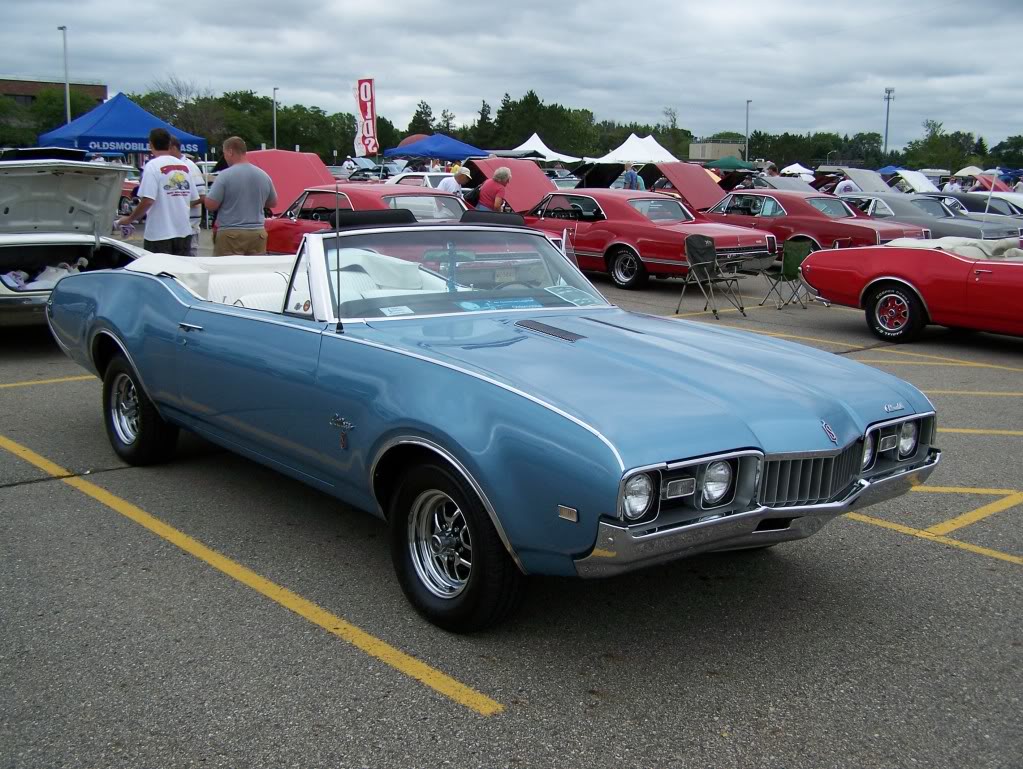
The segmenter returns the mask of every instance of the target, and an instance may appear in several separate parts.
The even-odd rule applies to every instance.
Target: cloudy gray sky
[[[516,97],[532,87],[545,101],[592,109],[599,120],[657,122],[665,105],[677,109],[680,124],[701,135],[723,130],[744,131],[745,99],[752,99],[751,131],[884,131],[884,87],[895,87],[889,141],[895,148],[920,135],[923,119],[941,120],[948,130],[974,131],[992,144],[1023,131],[1019,62],[1023,35],[1023,0],[859,0],[842,4],[825,0],[645,0],[637,2],[522,0],[459,2],[439,0],[321,0],[226,0],[216,3],[91,0],[15,0],[5,3],[0,74],[62,77],[60,24],[68,24],[71,77],[103,81],[112,92],[144,90],[153,81],[173,74],[217,91],[249,89],[268,95],[278,85],[280,102],[320,106],[328,111],[354,111],[351,89],[357,77],[376,77],[379,113],[405,126],[418,100],[425,99],[437,115],[446,107],[468,123],[484,97],[495,107],[505,91]]]

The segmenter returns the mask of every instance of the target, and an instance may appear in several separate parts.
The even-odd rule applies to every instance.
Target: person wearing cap
[[[342,168],[346,176],[350,176],[353,172],[354,173],[357,167],[351,156],[347,155],[345,160],[342,165]]]
[[[847,173],[843,173],[841,179],[835,187],[833,194],[838,195],[849,193],[860,192],[861,188],[853,181]]]
[[[773,162],[769,161],[765,164],[761,176],[766,177],[776,177],[780,176],[776,166]]]
[[[437,187],[438,191],[449,193],[461,198],[463,197],[463,188],[469,183],[471,176],[470,170],[466,167],[462,166],[452,175],[444,178]]]
[[[624,169],[623,188],[627,190],[640,190],[640,185],[639,176],[635,170],[632,162],[626,162],[624,165]]]

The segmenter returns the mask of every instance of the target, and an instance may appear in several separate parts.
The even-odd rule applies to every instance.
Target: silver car
[[[938,199],[926,194],[907,194],[895,192],[857,192],[840,195],[847,202],[872,218],[887,219],[920,226],[929,230],[934,238],[948,237],[952,236],[996,240],[1020,236],[1020,227],[1012,225],[986,222],[969,216],[956,215]]]

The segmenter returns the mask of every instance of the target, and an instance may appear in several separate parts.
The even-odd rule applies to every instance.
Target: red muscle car
[[[867,325],[877,338],[894,342],[911,341],[929,323],[1023,336],[1023,305],[1018,301],[1023,294],[1023,257],[988,258],[980,246],[950,246],[954,251],[923,247],[874,247],[821,251],[812,254],[802,263],[802,280],[825,301],[865,310]]]
[[[267,253],[295,254],[305,233],[330,229],[330,216],[336,210],[378,210],[398,208],[411,210],[418,221],[457,221],[466,207],[462,201],[453,195],[425,188],[375,184],[347,183],[306,189],[279,215],[265,220],[265,227],[268,234]]]
[[[691,211],[679,200],[659,193],[599,188],[552,191],[524,215],[527,224],[560,238],[566,229],[581,270],[608,272],[616,284],[623,288],[640,288],[650,275],[657,277],[682,276],[689,270],[685,252],[685,238],[691,234],[701,234],[713,238],[718,255],[738,260],[766,256],[777,251],[774,235],[745,228],[712,222],[702,215]]]
[[[703,169],[692,164],[679,163],[658,165],[679,195],[714,221],[772,232],[780,243],[788,241],[809,241],[814,249],[877,245],[901,237],[924,238],[928,235],[924,228],[889,220],[878,221],[868,218],[840,199],[828,194],[769,189],[734,190],[727,194],[712,181]]]

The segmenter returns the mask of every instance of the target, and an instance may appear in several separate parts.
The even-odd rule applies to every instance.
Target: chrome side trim
[[[369,476],[369,488],[374,490],[374,480],[378,464],[388,451],[399,445],[416,445],[434,452],[457,470],[470,485],[479,497],[505,548],[523,574],[527,573],[513,547],[493,506],[479,483],[457,458],[441,446],[427,439],[416,436],[400,436],[389,440],[379,449],[371,465]],[[386,520],[386,512],[380,507],[378,499],[378,507]]]
[[[379,343],[343,335],[324,334],[324,339],[334,339],[362,345],[406,356],[458,372],[483,381],[526,399],[563,417],[589,432],[607,446],[614,456],[622,472],[626,469],[623,460],[615,445],[596,428],[562,409],[513,386],[480,373],[433,358]]]
[[[274,318],[255,317],[230,311],[230,306],[208,301],[204,301],[201,305],[190,305],[191,309],[212,314],[238,318],[244,320],[279,326],[309,333],[320,334],[324,331],[324,327],[314,328],[309,328],[302,325],[287,322],[277,319],[291,317],[272,311],[258,310],[250,308],[237,308],[247,310],[251,312],[266,312],[278,317]],[[315,322],[326,325],[326,322],[313,319]]]
[[[859,307],[863,308],[864,299],[871,287],[882,281],[892,281],[903,285],[914,292],[914,293],[920,300],[924,307],[925,311],[930,319],[930,312],[925,299],[919,290],[908,281],[904,279],[894,276],[887,275],[880,276],[870,281],[861,291],[859,297]]]

